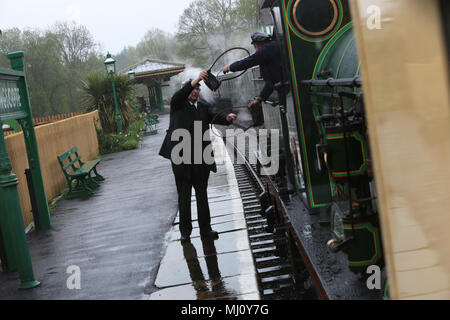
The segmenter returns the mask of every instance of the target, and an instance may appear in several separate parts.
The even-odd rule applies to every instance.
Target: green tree
[[[136,48],[132,46],[128,46],[123,49],[119,53],[115,55],[116,65],[117,70],[119,70],[119,72],[128,72],[126,68],[141,61],[141,57],[138,56]]]
[[[144,36],[139,43],[135,47],[131,46],[126,47],[115,56],[117,69],[123,72],[127,72],[126,68],[134,64],[141,62],[146,58],[170,61],[178,60],[176,53],[178,49],[178,45],[177,40],[174,35],[157,28],[152,28],[146,32]]]
[[[50,114],[54,114],[69,111],[68,101],[66,96],[67,92],[64,83],[68,76],[67,70],[64,67],[60,58],[58,44],[54,35],[50,33],[43,34],[38,31],[25,31],[22,35],[24,46],[27,76],[30,89],[30,97],[32,100],[33,111],[35,115]]]
[[[66,23],[58,23],[49,30],[29,29],[23,31],[17,28],[5,30],[0,38],[0,66],[9,68],[9,61],[7,57],[7,53],[20,50],[25,52],[25,65],[32,109],[34,116],[67,112],[82,111],[81,101],[82,93],[80,88],[82,84],[81,80],[90,72],[94,70],[103,70],[103,59],[97,52],[97,46],[89,32],[85,27]]]
[[[68,106],[67,93],[63,82],[67,77],[67,72],[61,61],[60,57],[58,44],[54,35],[50,33],[44,33],[38,29],[22,31],[16,28],[5,31],[0,41],[0,48],[1,66],[9,68],[9,62],[7,58],[7,53],[14,51],[25,51],[25,70],[27,74],[28,85],[33,115],[38,116],[69,111]]]

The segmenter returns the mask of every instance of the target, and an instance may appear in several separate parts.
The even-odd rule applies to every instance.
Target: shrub
[[[142,140],[146,129],[144,121],[141,119],[133,121],[128,128],[128,132],[124,134],[106,133],[102,129],[97,129],[97,133],[99,144],[99,151],[101,155],[105,154],[117,152],[127,150],[135,149],[139,148],[140,143]]]
[[[89,75],[83,85],[82,89],[85,94],[84,101],[85,107],[87,111],[99,110],[99,116],[104,133],[117,133],[118,131],[115,116],[115,105],[113,97],[112,81],[111,77],[114,77],[119,110],[122,120],[122,128],[125,133],[133,119],[135,112],[131,102],[133,98],[134,91],[133,84],[129,77],[124,75],[108,75],[103,72],[97,72]]]

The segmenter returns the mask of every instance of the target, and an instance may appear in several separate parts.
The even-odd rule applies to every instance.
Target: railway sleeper
[[[265,224],[261,225],[259,225],[250,227],[249,226],[248,231],[253,232],[257,232],[259,231],[260,233],[263,232],[265,233],[266,231],[267,225]]]
[[[244,203],[244,211],[254,209],[256,209],[254,210],[259,209],[261,212],[261,206],[259,205],[250,205],[246,206]]]
[[[269,233],[259,233],[255,234],[250,234],[249,237],[250,241],[261,241],[267,239],[271,239],[273,236],[273,234]]]
[[[280,275],[266,277],[262,277],[261,280],[261,284],[263,288],[263,289],[272,288],[279,288],[281,284],[282,285],[289,285],[294,286],[294,283],[291,275],[289,274],[284,274]]]
[[[248,220],[261,219],[261,215],[259,214],[247,214],[249,215],[245,215],[245,219]]]
[[[260,207],[260,200],[258,199],[243,199],[244,206],[245,205],[258,204]]]
[[[251,247],[261,246],[266,245],[274,245],[278,243],[286,244],[286,239],[280,237],[274,238],[273,239],[273,235],[271,238],[265,240],[255,241],[251,242]]]
[[[252,201],[256,200],[260,201],[259,200],[256,196],[257,195],[251,194],[247,194],[249,195],[241,196],[242,201]]]
[[[279,288],[270,289],[266,289],[262,291],[262,296],[264,300],[281,300],[292,299],[293,296],[297,296],[298,293],[295,291],[295,287],[293,285],[289,284],[281,284]]]
[[[258,209],[252,209],[248,210],[250,209],[245,210],[245,213],[248,214],[259,214],[261,217],[261,209],[259,208],[260,209],[256,208]]]
[[[264,267],[258,268],[257,266],[257,270],[258,274],[265,276],[267,275],[270,276],[271,274],[278,275],[283,274],[287,272],[290,273],[291,269],[291,266],[288,264],[279,264],[277,265]]]
[[[266,222],[266,220],[264,219],[259,218],[258,220],[254,220],[252,219],[251,221],[247,221],[247,225],[252,225],[250,226],[261,224],[265,224]]]

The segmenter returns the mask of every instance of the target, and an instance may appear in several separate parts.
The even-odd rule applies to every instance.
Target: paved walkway
[[[60,200],[52,213],[52,229],[28,234],[28,239],[35,278],[42,283],[39,287],[28,290],[17,290],[19,283],[18,274],[0,272],[0,299],[84,299],[88,300],[105,299],[137,300],[150,299],[258,299],[256,281],[243,218],[242,206],[232,166],[229,162],[219,166],[219,173],[211,175],[209,193],[214,229],[221,232],[220,239],[214,242],[202,242],[199,237],[195,238],[197,230],[193,232],[192,244],[181,246],[176,216],[177,212],[177,197],[175,183],[169,162],[157,155],[170,117],[161,115],[157,135],[145,137],[141,149],[103,156],[97,171],[107,178],[93,196],[86,200]],[[67,271],[70,266],[79,266],[81,273],[81,289],[68,289],[67,281],[71,275]],[[217,157],[227,157],[219,153]],[[195,219],[195,201],[193,213]]]

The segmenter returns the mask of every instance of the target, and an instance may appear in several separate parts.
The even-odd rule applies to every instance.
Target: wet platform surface
[[[35,278],[42,283],[39,287],[28,290],[18,290],[19,276],[16,272],[8,273],[0,271],[0,299],[35,299],[52,300],[56,299],[73,300],[84,299],[88,300],[111,299],[136,300],[146,300],[157,288],[153,285],[159,265],[168,243],[166,236],[177,213],[177,194],[170,162],[157,155],[170,119],[165,114],[158,125],[158,134],[145,137],[139,149],[104,155],[97,169],[106,179],[90,198],[86,199],[59,200],[51,211],[52,228],[48,230],[30,232],[27,236]],[[81,289],[68,289],[67,282],[70,275],[67,271],[69,266],[78,266],[80,270]]]
[[[213,228],[220,232],[220,238],[213,242],[201,242],[195,221],[190,245],[182,246],[179,240],[176,186],[169,161],[157,156],[169,121],[169,115],[162,115],[157,135],[145,137],[141,148],[103,156],[98,168],[100,174],[107,178],[89,199],[58,200],[56,207],[51,210],[52,228],[48,230],[30,232],[27,236],[35,279],[41,282],[41,286],[28,290],[18,290],[19,276],[17,272],[0,272],[0,299],[67,300],[91,300],[206,299],[259,299],[254,268],[249,247],[242,206],[232,164],[227,162],[218,165],[218,172],[211,175],[208,189]],[[68,267],[76,265],[81,269],[81,289],[68,289],[67,282],[71,274],[67,273]],[[193,219],[196,219],[195,195],[192,204]],[[226,156],[217,151],[216,159]]]
[[[151,300],[197,299],[202,300],[211,299],[260,300],[253,257],[250,248],[244,214],[244,210],[232,164],[230,159],[224,150],[222,139],[212,136],[218,171],[210,176],[208,191],[212,228],[219,233],[219,239],[215,241],[211,240],[204,240],[200,238],[197,218],[195,193],[192,197],[192,209],[193,229],[190,243],[184,244],[180,243],[179,220],[178,214],[168,236],[169,242],[166,252],[161,262],[154,286],[161,289],[150,296]]]

